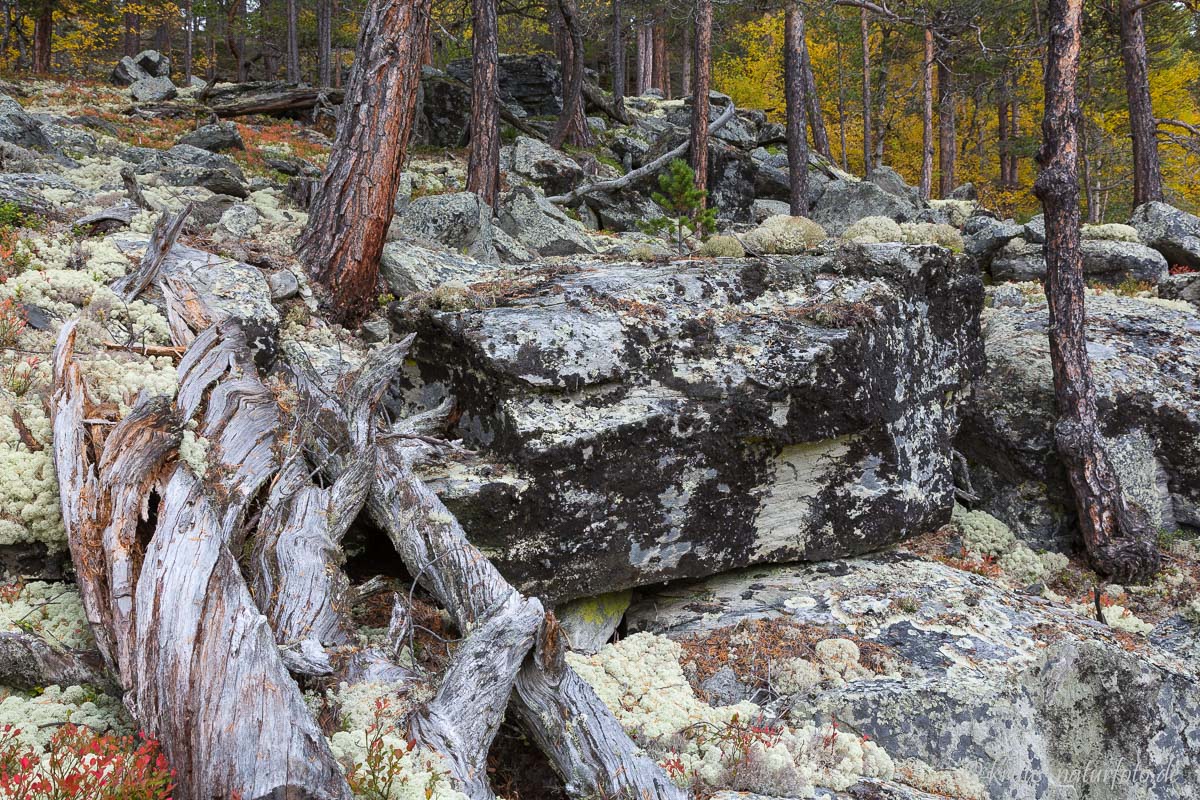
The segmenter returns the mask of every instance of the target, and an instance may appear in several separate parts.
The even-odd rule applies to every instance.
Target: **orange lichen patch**
[[[255,174],[273,174],[274,170],[267,163],[268,159],[285,155],[306,160],[319,167],[323,164],[329,150],[328,146],[301,135],[302,128],[299,122],[267,117],[256,117],[250,122],[238,122],[237,126],[245,147],[245,151],[229,151],[230,155],[246,169]]]
[[[885,672],[889,661],[894,663],[897,659],[891,648],[822,626],[798,624],[786,618],[751,620],[680,640],[683,656],[681,660],[686,670],[694,670],[697,683],[701,683],[723,668],[730,667],[740,681],[753,688],[761,688],[767,686],[770,665],[775,662],[796,658],[816,660],[816,644],[824,639],[837,638],[849,639],[859,647],[861,665],[875,672]]]

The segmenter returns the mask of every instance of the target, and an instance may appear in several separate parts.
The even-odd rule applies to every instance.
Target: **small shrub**
[[[716,210],[705,207],[706,191],[695,186],[695,174],[687,162],[677,159],[670,163],[667,171],[658,177],[660,191],[652,193],[652,199],[666,212],[666,216],[658,217],[641,224],[643,231],[649,234],[668,233],[681,253],[688,235],[698,235],[704,237],[716,229]]]
[[[169,800],[173,786],[172,773],[156,742],[152,739],[98,735],[87,728],[68,724],[57,731],[50,740],[44,757],[20,741],[19,730],[7,725],[0,731],[0,797],[27,800],[66,800],[70,798],[86,798],[90,800]]]
[[[956,253],[962,253],[965,246],[961,233],[953,226],[943,223],[903,223],[900,227],[905,242],[916,244],[934,244],[951,250]]]
[[[26,327],[27,323],[27,317],[24,308],[11,298],[7,298],[0,302],[0,347],[11,347],[16,344],[19,337]]]
[[[842,238],[848,241],[860,244],[868,244],[905,241],[904,234],[899,224],[890,218],[881,216],[870,216],[861,219],[849,226],[842,234]]]
[[[19,206],[15,203],[6,201],[7,202],[0,202],[0,228],[21,227],[24,222],[25,216],[20,210]]]
[[[745,251],[739,240],[733,236],[720,235],[711,237],[696,250],[698,255],[709,258],[727,257],[732,258],[739,258],[745,256]]]
[[[825,230],[817,223],[807,218],[777,215],[768,218],[755,229],[746,235],[744,241],[750,250],[757,253],[772,254],[800,254],[817,246],[827,238]]]
[[[393,795],[393,790],[408,783],[409,778],[404,758],[415,748],[415,741],[407,738],[403,744],[396,745],[394,737],[389,735],[395,732],[393,726],[387,723],[388,701],[384,699],[377,700],[372,724],[366,730],[366,754],[362,763],[354,765],[345,775],[354,796],[374,800],[389,800]]]
[[[631,260],[642,262],[646,263],[656,261],[658,257],[654,250],[649,245],[643,244],[638,244],[630,249],[628,255]]]
[[[1127,276],[1118,284],[1114,287],[1114,291],[1121,295],[1129,297],[1134,297],[1154,289],[1153,284],[1145,281],[1138,280],[1132,276]]]

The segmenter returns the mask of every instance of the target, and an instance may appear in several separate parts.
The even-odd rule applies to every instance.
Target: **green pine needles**
[[[695,186],[695,174],[687,162],[681,159],[676,159],[670,163],[666,172],[658,177],[660,191],[652,193],[652,199],[664,210],[665,215],[643,222],[640,226],[645,233],[658,235],[665,232],[681,253],[686,252],[686,241],[689,235],[697,235],[703,239],[716,230],[716,209],[705,208],[706,191]]]

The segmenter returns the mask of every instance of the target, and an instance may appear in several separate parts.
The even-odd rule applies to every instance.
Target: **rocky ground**
[[[70,577],[44,399],[50,382],[49,353],[62,322],[81,315],[79,347],[89,387],[100,401],[127,409],[140,392],[174,393],[176,361],[161,295],[125,303],[111,285],[132,268],[160,214],[194,204],[190,222],[164,269],[198,274],[214,306],[252,327],[262,369],[284,348],[329,371],[360,360],[368,348],[415,332],[413,353],[387,402],[397,414],[453,405],[445,435],[464,447],[426,465],[424,477],[512,581],[554,604],[575,648],[572,663],[672,778],[706,796],[1200,798],[1200,391],[1200,219],[1159,203],[1140,208],[1129,224],[1085,228],[1090,350],[1105,430],[1128,494],[1157,521],[1167,566],[1150,586],[1107,586],[1088,570],[1075,543],[1071,505],[1051,437],[1054,408],[1047,349],[1040,220],[1000,220],[974,204],[971,187],[928,205],[890,169],[862,182],[815,157],[809,166],[814,221],[786,218],[787,166],[780,129],[758,111],[741,111],[713,143],[711,196],[721,212],[721,235],[689,255],[636,225],[657,213],[645,186],[559,208],[546,198],[637,166],[678,142],[688,118],[684,101],[632,97],[629,126],[594,116],[595,149],[564,154],[513,130],[504,147],[505,192],[494,210],[464,191],[462,84],[456,73],[428,73],[419,144],[406,170],[383,263],[379,311],[353,332],[325,324],[290,247],[306,218],[302,203],[329,150],[329,124],[262,116],[210,121],[197,87],[176,88],[153,62],[130,63],[131,88],[29,81],[0,87],[0,345],[0,553],[8,581],[0,589],[0,627],[34,632],[61,646],[87,649],[91,637]],[[23,725],[29,742],[44,747],[51,726],[70,720],[101,730],[131,728],[119,701],[93,686],[4,690],[0,721]],[[309,700],[340,758],[360,764],[386,683],[310,687]],[[505,60],[506,107],[536,132],[557,114],[557,72],[536,59]],[[561,794],[511,736],[495,748],[496,787],[510,799]],[[409,585],[377,532],[363,525],[349,536],[347,570],[358,583],[382,572],[385,588]],[[431,752],[406,755],[404,797],[456,797]],[[357,613],[365,647],[388,622],[368,593]],[[427,637],[410,657],[434,671],[444,646]],[[184,450],[203,471],[205,442],[192,433]],[[425,627],[449,635],[446,620],[430,606]]]

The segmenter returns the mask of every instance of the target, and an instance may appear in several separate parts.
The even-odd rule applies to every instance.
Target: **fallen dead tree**
[[[341,537],[364,507],[389,536],[408,568],[447,611],[462,634],[430,700],[408,715],[406,737],[439,756],[458,788],[472,798],[491,800],[486,758],[509,704],[575,795],[678,799],[687,796],[629,738],[597,695],[565,662],[566,638],[538,600],[519,594],[472,544],[435,494],[416,477],[412,466],[438,447],[431,435],[442,419],[435,413],[384,427],[376,410],[384,389],[403,363],[407,342],[375,350],[360,368],[331,378],[285,356],[283,365],[298,404],[291,408],[263,381],[240,321],[207,304],[205,291],[186,282],[200,272],[158,268],[189,257],[190,248],[164,243],[173,227],[165,217],[146,260],[123,287],[128,298],[151,286],[165,294],[174,346],[184,348],[176,398],[142,397],[125,417],[90,399],[76,355],[76,324],[63,325],[54,356],[54,451],[65,527],[84,607],[100,653],[140,728],[157,737],[175,769],[182,800],[239,797],[350,798],[350,788],[303,698],[296,677],[330,676],[337,681],[386,680],[403,689],[417,674],[396,660],[412,627],[406,603],[395,603],[387,646],[359,648],[348,616],[351,592],[342,568]],[[101,676],[80,671],[86,663],[19,642],[43,667],[93,682]]]
[[[552,196],[547,198],[550,202],[561,205],[568,205],[587,195],[603,192],[619,191],[632,185],[638,181],[661,170],[674,160],[683,156],[689,149],[690,141],[685,139],[683,143],[648,163],[617,178],[582,185],[565,194]],[[718,118],[709,124],[708,131],[710,135],[719,130],[731,120],[736,110],[734,104],[726,98],[727,104]]]
[[[344,94],[341,89],[274,82],[261,83],[246,83],[217,87],[208,93],[204,100],[218,117],[227,118],[260,114],[279,114],[310,111],[319,106],[341,104]]]

